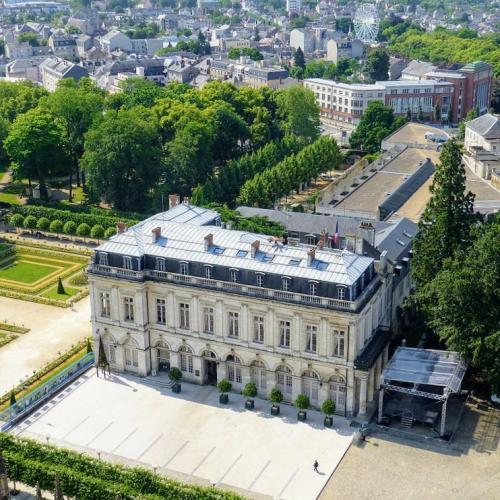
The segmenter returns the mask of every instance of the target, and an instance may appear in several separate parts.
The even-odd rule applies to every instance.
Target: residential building
[[[291,29],[290,36],[290,46],[296,50],[300,47],[304,54],[312,54],[315,49],[315,39],[313,34],[310,30],[301,28]]]
[[[300,14],[302,10],[302,4],[301,0],[286,0],[286,9],[289,15],[292,14]]]
[[[112,30],[100,38],[100,42],[102,50],[106,53],[109,54],[117,50],[121,50],[125,52],[132,52],[132,44],[130,38],[121,32],[117,30]]]
[[[6,64],[6,79],[17,80],[28,80],[37,83],[41,83],[42,79],[39,67],[41,63],[47,59],[47,56],[34,56],[23,59],[16,59]]]
[[[63,59],[55,57],[45,59],[39,66],[39,69],[41,78],[41,82],[43,86],[47,91],[52,92],[56,90],[58,82],[62,79],[67,78],[72,78],[78,81],[82,78],[89,76],[88,69]]]
[[[360,59],[364,56],[364,45],[361,40],[344,38],[340,40],[330,39],[327,43],[327,55],[326,59],[337,64],[339,58],[344,57]]]
[[[74,60],[77,56],[77,48],[76,41],[75,37],[71,36],[63,35],[56,35],[54,34],[49,37],[48,45],[52,52],[55,56],[63,58]]]
[[[66,27],[73,27],[77,28],[80,32],[82,34],[93,36],[97,34],[100,28],[99,13],[96,8],[82,8],[77,11],[69,18],[67,22]]]
[[[464,161],[476,174],[485,179],[491,179],[493,174],[496,178],[500,173],[500,120],[498,116],[488,113],[468,122],[465,127],[464,148]]]
[[[91,301],[91,317],[95,346],[102,340],[112,370],[129,372],[143,376],[154,375],[174,367],[181,369],[184,381],[201,384],[214,384],[223,378],[230,379],[234,391],[240,391],[251,380],[257,385],[259,395],[265,397],[274,386],[283,393],[285,401],[293,402],[300,393],[307,394],[314,408],[319,408],[325,399],[335,400],[338,414],[350,416],[366,414],[367,404],[375,399],[378,378],[387,360],[390,332],[390,302],[393,274],[388,271],[386,259],[379,261],[344,250],[326,248],[322,241],[316,245],[287,245],[275,238],[221,228],[218,213],[183,204],[179,204],[128,229],[121,224],[116,235],[96,249],[88,271]]]
[[[177,58],[166,64],[166,73],[168,82],[186,83],[190,82],[199,72],[198,68],[194,65],[194,61],[187,61],[183,58]]]

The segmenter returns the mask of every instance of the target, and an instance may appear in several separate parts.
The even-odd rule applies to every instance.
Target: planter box
[[[324,427],[329,427],[330,429],[333,425],[333,417],[327,416],[324,419]]]
[[[225,393],[221,394],[220,394],[219,398],[219,402],[222,404],[227,404],[228,402],[228,394],[223,394]]]
[[[181,391],[181,384],[177,383],[174,383],[172,386],[172,392],[176,393],[180,393]]]
[[[307,412],[303,410],[301,410],[300,412],[299,410],[297,417],[299,421],[305,421],[307,418]]]
[[[280,413],[280,407],[277,405],[272,405],[271,410],[271,415],[279,415]]]
[[[245,408],[249,410],[253,410],[254,408],[254,400],[248,399],[245,402]]]

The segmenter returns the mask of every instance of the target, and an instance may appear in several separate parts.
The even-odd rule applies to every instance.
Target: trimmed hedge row
[[[63,225],[68,222],[72,222],[78,226],[83,223],[87,224],[91,227],[97,225],[101,225],[104,229],[116,227],[117,222],[122,221],[130,226],[135,224],[140,221],[136,219],[125,219],[118,217],[93,214],[73,212],[69,210],[63,210],[41,206],[27,205],[14,205],[11,209],[12,214],[19,214],[25,217],[32,216],[38,220],[43,217],[47,219],[51,222],[57,220],[61,221]]]
[[[17,438],[9,434],[0,433],[0,448],[4,450],[9,478],[35,487],[37,481],[44,490],[53,490],[55,474],[59,476],[63,494],[81,499],[104,499],[115,498],[118,492],[124,498],[158,499],[173,498],[177,500],[240,500],[240,496],[229,492],[186,484],[159,476],[146,469],[111,464],[76,452],[40,443],[31,439]],[[109,496],[112,491],[115,496]]]
[[[109,227],[105,229],[101,224],[95,224],[91,227],[88,223],[83,222],[78,225],[72,220],[67,221],[63,224],[62,220],[56,219],[50,221],[47,217],[43,216],[38,219],[32,215],[28,215],[25,217],[19,213],[14,213],[9,219],[9,224],[15,227],[23,228],[32,230],[47,231],[54,233],[60,233],[70,235],[74,235],[82,237],[89,237],[97,239],[105,238],[109,238],[116,233],[115,227]]]

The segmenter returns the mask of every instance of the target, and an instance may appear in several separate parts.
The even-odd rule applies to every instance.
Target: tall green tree
[[[66,167],[68,159],[67,152],[67,140],[65,127],[60,119],[47,111],[40,108],[35,108],[17,117],[11,126],[7,137],[4,142],[4,147],[12,162],[14,177],[18,179],[28,178],[31,193],[31,179],[39,180],[41,197],[47,199],[46,179],[52,175],[61,173]]]
[[[294,135],[308,139],[312,141],[319,136],[319,127],[320,123],[319,116],[319,107],[315,99],[314,93],[310,90],[297,85],[295,85],[281,91],[277,96],[277,103],[278,105],[277,114],[280,121],[280,126],[285,134]]]
[[[405,123],[405,119],[400,117],[395,119],[392,107],[385,106],[381,101],[371,101],[361,118],[356,130],[351,135],[349,141],[352,148],[359,149],[370,153],[374,153],[380,150],[382,140],[387,136]]]
[[[294,66],[304,69],[305,69],[306,65],[304,53],[300,46],[298,47],[293,56]]]
[[[417,288],[417,293],[425,300],[427,296],[427,286],[442,268],[445,261],[464,251],[471,243],[471,227],[479,219],[473,210],[474,194],[466,190],[466,178],[461,156],[461,148],[455,140],[450,140],[443,147],[430,190],[431,196],[419,223],[419,232],[414,241],[414,247],[415,257],[412,262],[412,275]]]
[[[389,76],[389,65],[390,65],[388,52],[382,48],[377,48],[369,51],[363,70],[365,75],[371,82],[388,80]]]
[[[477,238],[473,245],[468,248],[466,257],[459,256],[446,264],[431,283],[433,301],[427,306],[428,323],[449,349],[458,351],[480,374],[483,379],[491,384],[493,392],[500,393],[500,254],[498,247],[500,240],[500,220],[497,216],[495,221],[483,225],[475,231]]]
[[[102,111],[104,99],[103,95],[92,82],[88,85],[84,83],[81,84],[73,81],[73,83],[69,82],[59,86],[56,91],[46,97],[43,102],[43,106],[47,108],[53,115],[61,118],[66,130],[69,158],[69,199],[71,202],[72,196],[72,187],[73,173],[76,173],[77,179],[77,185],[80,186],[79,163],[84,151],[84,135],[90,128],[96,118]]]
[[[147,207],[149,194],[158,181],[160,174],[161,144],[157,123],[152,113],[140,108],[128,110],[107,111],[101,122],[86,134],[81,166],[86,173],[87,179],[86,187],[90,201],[97,202],[103,200],[119,210],[139,211]]]

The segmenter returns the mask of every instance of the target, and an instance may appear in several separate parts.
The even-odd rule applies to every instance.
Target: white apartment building
[[[383,326],[389,324],[392,275],[375,263],[374,259],[347,251],[327,248],[322,244],[288,246],[276,238],[222,228],[219,215],[215,212],[182,204],[127,229],[121,225],[118,234],[96,249],[88,271],[91,302],[91,317],[95,343],[102,339],[112,370],[129,372],[144,376],[157,376],[173,367],[179,367],[185,381],[201,384],[214,384],[223,378],[230,379],[234,391],[241,391],[247,382],[254,381],[261,397],[266,397],[273,387],[279,388],[288,402],[293,402],[300,393],[307,394],[313,407],[319,407],[325,399],[335,400],[339,415],[365,414],[368,404],[374,400],[381,371],[387,361],[390,330]]]
[[[449,82],[434,80],[411,80],[381,81],[374,84],[347,84],[331,80],[313,78],[304,80],[304,86],[313,91],[320,109],[321,116],[336,121],[357,125],[363,113],[371,101],[380,101],[393,108],[395,115],[406,115],[409,109],[414,116],[421,110],[426,120],[430,122],[437,121],[435,116],[436,104],[440,106],[442,116],[446,117],[448,110],[452,104],[453,85]]]
[[[375,101],[379,101],[384,102],[385,96],[385,89],[382,85],[360,84],[347,84],[330,80],[316,78],[304,79],[304,87],[313,91],[320,109],[321,116],[336,121],[356,126],[370,102]]]
[[[301,0],[287,0],[286,3],[286,9],[288,13],[288,14],[297,13],[295,14],[300,14],[302,10],[302,5]]]

